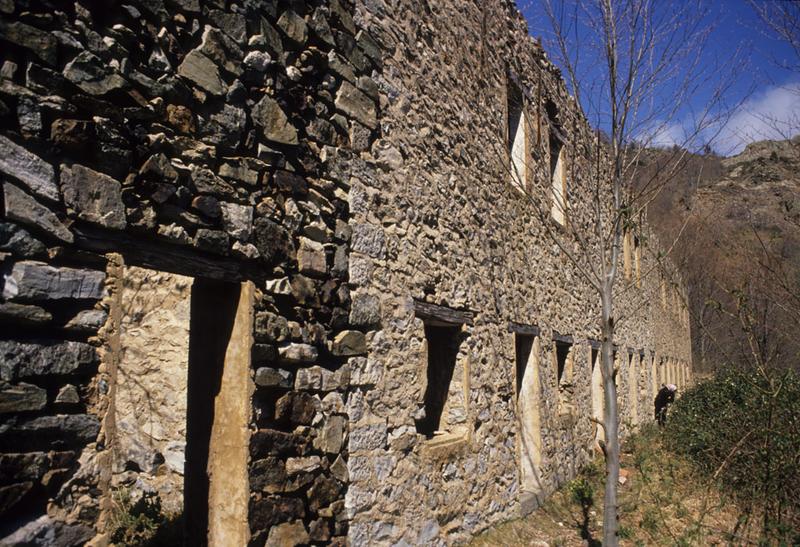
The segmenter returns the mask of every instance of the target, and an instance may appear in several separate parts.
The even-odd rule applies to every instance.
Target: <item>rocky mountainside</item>
[[[800,319],[800,137],[785,141],[765,141],[749,144],[741,154],[728,158],[712,156],[693,156],[687,159],[687,170],[650,206],[649,215],[662,240],[671,241],[685,224],[676,252],[689,283],[692,299],[695,364],[709,368],[724,362],[738,362],[759,359],[796,366],[800,363],[800,347],[790,332]],[[741,336],[744,331],[754,335],[753,341]]]

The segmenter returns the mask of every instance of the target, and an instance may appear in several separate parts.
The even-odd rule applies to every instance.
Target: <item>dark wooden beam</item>
[[[428,324],[439,326],[457,326],[465,324],[469,325],[473,325],[474,312],[466,310],[457,310],[447,307],[414,300],[415,315]]]
[[[602,346],[601,342],[593,339],[588,339],[587,341],[591,348],[597,350],[599,350]]]
[[[509,321],[508,326],[508,332],[524,335],[536,336],[540,336],[540,328],[534,325],[530,325]]]
[[[123,256],[126,264],[194,277],[228,281],[240,281],[245,278],[242,264],[232,260],[200,252],[187,247],[165,242],[137,237],[121,232],[82,225],[73,225],[76,246],[82,249],[99,253],[117,252]]]
[[[553,331],[552,338],[555,341],[569,344],[573,344],[575,339],[570,335],[563,335],[557,332],[558,331]]]

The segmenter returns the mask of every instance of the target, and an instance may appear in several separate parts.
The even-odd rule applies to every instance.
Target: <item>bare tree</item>
[[[555,187],[526,189],[550,237],[597,292],[601,311],[598,321],[602,337],[601,359],[604,399],[604,449],[606,473],[603,532],[603,545],[613,546],[619,543],[617,490],[620,468],[619,414],[614,357],[615,331],[622,317],[615,301],[624,287],[617,286],[626,235],[639,231],[649,203],[655,199],[685,165],[687,150],[707,143],[721,126],[721,118],[732,110],[724,103],[725,93],[734,80],[733,63],[708,64],[701,54],[712,30],[707,23],[709,8],[706,2],[649,0],[540,0],[534,10],[546,13],[545,45],[554,55],[577,102],[583,107],[590,123],[599,128],[593,148],[580,151],[591,164],[593,208],[591,218],[568,222],[568,197]],[[666,154],[667,159],[659,169],[646,174],[641,168],[653,146],[674,145]],[[706,96],[706,107],[689,114],[682,109],[701,91]],[[668,244],[665,250],[655,252],[661,261],[673,246]],[[511,173],[516,181],[522,180],[522,173]],[[552,226],[551,215],[561,226]]]

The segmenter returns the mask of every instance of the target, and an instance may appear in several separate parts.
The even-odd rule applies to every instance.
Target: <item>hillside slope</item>
[[[764,141],[751,144],[740,154],[734,157],[692,156],[683,175],[650,205],[649,217],[662,239],[671,241],[686,222],[675,253],[690,286],[696,366],[708,369],[720,364],[761,361],[799,366],[800,347],[793,332],[800,318],[800,137],[789,141]],[[750,340],[743,332],[751,334]]]

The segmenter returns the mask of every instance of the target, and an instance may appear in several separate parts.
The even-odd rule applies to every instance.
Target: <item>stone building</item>
[[[127,2],[0,0],[0,172],[3,216],[0,222],[0,536],[4,545],[102,545],[114,541],[127,500],[157,501],[189,545],[259,545],[280,543],[408,545],[454,543],[531,509],[589,460],[598,433],[589,418],[602,416],[597,359],[598,297],[548,234],[567,225],[588,229],[592,221],[592,130],[510,0],[131,0]],[[626,237],[617,349],[623,430],[649,419],[657,385],[689,382],[691,357],[684,291],[668,264],[655,262],[657,243],[644,222]],[[552,200],[552,213],[543,221],[530,199],[541,194]]]

